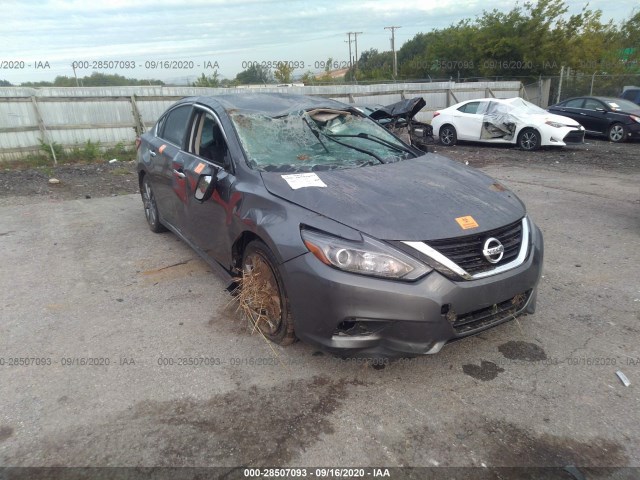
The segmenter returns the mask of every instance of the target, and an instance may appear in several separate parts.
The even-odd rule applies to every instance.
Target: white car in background
[[[564,146],[568,143],[583,143],[585,130],[579,123],[570,118],[549,113],[541,108],[519,97],[506,99],[488,98],[465,101],[435,112],[432,122],[434,136],[445,146],[453,146],[459,140],[500,144],[515,144],[524,150],[535,150],[542,146]]]

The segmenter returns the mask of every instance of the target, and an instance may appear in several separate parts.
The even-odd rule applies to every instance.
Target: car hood
[[[522,121],[530,124],[541,125],[548,121],[559,123],[566,126],[571,127],[579,127],[580,125],[577,121],[569,117],[551,113],[545,114],[530,114],[518,116]]]
[[[579,123],[575,120],[569,117],[564,116],[550,113],[544,115],[542,114],[534,116],[540,119],[540,123],[545,123],[546,121],[550,121],[560,123],[567,126],[579,126]]]
[[[309,186],[294,190],[284,178],[281,172],[261,172],[266,189],[274,195],[379,239],[388,240],[422,241],[458,237],[488,231],[514,222],[525,216],[525,207],[515,194],[479,171],[435,154],[428,154],[419,158],[388,164],[349,169],[315,172],[326,187]],[[470,216],[479,226],[464,230],[456,219]]]

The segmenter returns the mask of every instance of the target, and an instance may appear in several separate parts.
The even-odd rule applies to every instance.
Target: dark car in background
[[[409,356],[438,352],[444,344],[482,331],[526,313],[534,313],[543,257],[543,237],[514,193],[491,178],[474,169],[433,153],[427,154],[408,145],[354,107],[328,99],[282,94],[250,94],[186,98],[173,105],[138,142],[138,174],[144,209],[150,229],[157,233],[167,228],[184,240],[230,283],[238,280],[250,320],[268,339],[284,346],[297,338],[339,354],[370,357]]]
[[[628,100],[612,97],[594,97],[589,96],[573,98],[552,106],[548,107],[548,112],[569,117],[579,122],[585,129],[587,134],[606,136],[611,142],[622,142],[627,140],[640,138],[640,107]]]
[[[626,100],[628,100],[640,106],[640,88],[631,87],[633,88],[628,88],[624,90],[620,97]]]

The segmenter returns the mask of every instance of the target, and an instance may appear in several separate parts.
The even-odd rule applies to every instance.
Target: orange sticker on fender
[[[200,174],[205,167],[207,165],[203,163],[200,163],[195,167],[194,171],[195,173]]]
[[[463,217],[459,217],[455,219],[462,229],[466,230],[467,229],[477,228],[479,226],[472,216],[465,216]]]
[[[164,150],[165,150],[167,145],[165,144],[164,144],[160,146],[158,150],[160,154],[161,153],[162,154]]]

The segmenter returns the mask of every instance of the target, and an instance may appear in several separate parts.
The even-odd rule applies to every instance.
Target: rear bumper
[[[346,273],[324,265],[311,254],[302,255],[283,264],[281,268],[293,315],[296,334],[300,339],[341,355],[369,357],[400,357],[435,353],[447,343],[476,334],[512,319],[524,313],[534,313],[537,289],[543,262],[543,240],[540,230],[532,224],[531,242],[526,260],[520,266],[500,274],[472,281],[453,281],[434,271],[419,281],[410,283],[378,279]]]

